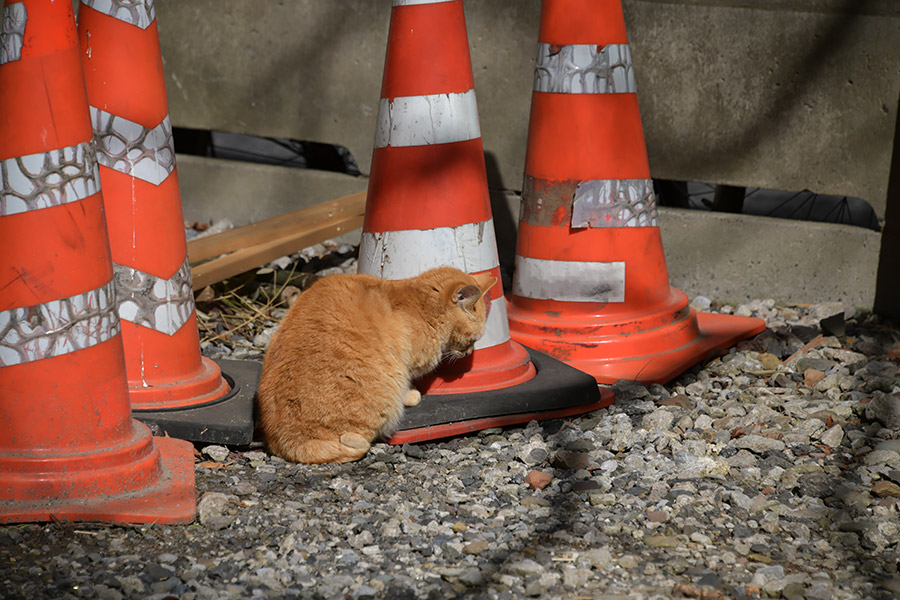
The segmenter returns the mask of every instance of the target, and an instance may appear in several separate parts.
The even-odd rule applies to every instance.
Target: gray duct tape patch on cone
[[[651,179],[605,180],[552,180],[532,177],[525,174],[519,220],[537,226],[560,226],[566,224],[575,229],[594,227],[658,227],[658,215]]]
[[[631,180],[594,180],[581,182],[576,187],[572,207],[571,228],[602,227],[659,227],[658,214],[651,180],[641,179]]]
[[[0,65],[19,60],[21,56],[27,19],[26,5],[22,2],[7,3],[3,11],[2,20],[0,24]]]
[[[538,50],[534,78],[534,91],[553,93],[584,94],[615,93],[635,93],[636,88],[630,51],[627,44],[613,44],[602,46],[594,44],[555,45],[540,43]]]

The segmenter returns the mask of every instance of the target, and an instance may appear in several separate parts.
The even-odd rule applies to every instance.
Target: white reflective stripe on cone
[[[375,148],[406,146],[417,146],[458,142],[480,138],[480,129],[476,97],[474,89],[461,93],[440,94],[417,96],[397,97],[391,100],[384,98],[380,100],[375,143]]]
[[[542,43],[539,45],[535,68],[534,91],[553,93],[586,94],[613,93],[635,93],[636,89],[630,50],[627,44],[611,44],[604,46],[593,44],[578,44],[559,46]]]
[[[475,273],[489,270],[499,265],[493,219],[478,223],[465,224],[455,227],[444,227],[426,230],[403,230],[378,233],[363,232],[359,255],[359,272],[393,280],[416,276],[429,269],[441,266],[455,267],[468,273]]]
[[[151,129],[140,124],[91,106],[91,119],[96,141],[97,155],[100,164],[107,167],[158,186],[175,170],[174,140],[169,115],[165,116],[161,122]]]
[[[94,346],[110,339],[120,332],[120,324],[113,305],[115,295],[114,285],[111,281],[101,287],[66,298],[47,302],[43,304],[0,311],[0,367],[15,365],[57,356]]]
[[[164,279],[128,266],[113,264],[116,287],[118,314],[121,319],[173,336],[190,318],[194,310],[194,299],[188,257],[181,266],[169,279]]]
[[[0,161],[0,217],[52,207],[82,200],[99,192],[101,188],[97,159],[89,141],[71,146],[46,152],[11,158]]]
[[[507,342],[510,338],[507,313],[505,300],[502,296],[491,301],[486,324],[485,334],[476,342],[475,347],[476,350],[492,347]]]
[[[546,260],[516,256],[513,292],[516,296],[534,299],[579,302],[625,302],[625,262],[591,262]]]
[[[393,0],[392,6],[406,6],[410,5],[431,4],[449,2],[455,0]]]
[[[97,11],[145,30],[152,23],[155,18],[155,8],[154,1],[150,0],[123,2],[120,0],[81,0],[81,3]]]
[[[0,65],[19,60],[21,59],[21,53],[24,42],[24,36],[27,19],[27,11],[24,2],[7,2],[0,16],[0,53]]]

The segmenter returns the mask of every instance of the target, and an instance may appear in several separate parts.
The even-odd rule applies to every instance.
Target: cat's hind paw
[[[341,443],[348,447],[366,452],[370,449],[370,444],[364,437],[356,433],[348,432],[341,435],[340,438]]]
[[[421,393],[416,389],[412,389],[408,391],[408,392],[404,400],[404,405],[408,407],[415,406],[419,404],[421,400]]]

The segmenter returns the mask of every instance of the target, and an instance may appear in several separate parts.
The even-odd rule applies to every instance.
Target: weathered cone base
[[[417,380],[415,385],[423,395],[465,394],[520,385],[536,376],[536,371],[525,348],[514,342],[508,341],[503,344],[490,348],[478,350],[467,357],[439,366],[437,372]]]
[[[188,378],[174,381],[160,382],[145,387],[138,381],[130,381],[129,393],[133,411],[160,411],[192,408],[210,404],[220,401],[230,392],[230,387],[217,365],[207,357],[201,357],[199,369]]]
[[[386,441],[391,444],[413,443],[454,436],[490,428],[581,414],[609,406],[613,401],[613,391],[599,387],[591,376],[530,348],[526,348],[537,373],[535,377],[521,384],[501,389],[481,391],[476,393],[448,395],[424,395],[419,405],[406,408],[399,430]]]
[[[254,427],[253,416],[253,402],[261,371],[261,364],[253,361],[229,360],[215,360],[216,375],[220,372],[231,388],[225,395],[201,405],[175,408],[167,410],[145,410],[133,409],[134,417],[148,425],[156,435],[165,435],[198,442],[243,446],[250,444],[253,438]]]
[[[637,315],[629,319],[613,320],[584,319],[583,323],[576,319],[535,321],[527,318],[527,314],[510,307],[510,321],[511,337],[523,344],[530,344],[541,351],[595,377],[599,384],[610,384],[622,379],[651,383],[666,383],[692,366],[719,354],[739,341],[762,332],[765,328],[765,321],[756,318],[696,312],[688,306],[683,293],[673,289],[673,303],[660,307],[657,313]]]
[[[167,438],[153,438],[153,443],[161,455],[162,475],[156,484],[128,493],[112,495],[83,496],[65,500],[55,501],[45,498],[39,498],[29,501],[0,502],[0,523],[28,522],[57,520],[66,521],[97,521],[143,523],[190,523],[196,517],[193,446],[182,440]],[[72,476],[64,471],[46,474],[47,479],[56,478],[62,482]],[[95,471],[90,476],[100,478],[104,475]]]

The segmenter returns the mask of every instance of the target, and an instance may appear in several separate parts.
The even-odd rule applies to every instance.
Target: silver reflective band
[[[635,88],[633,68],[628,44],[612,44],[605,46],[583,44],[559,46],[541,43],[538,49],[534,79],[534,91],[554,93],[585,94],[616,93],[635,93]]]
[[[652,181],[647,179],[636,179],[632,180],[592,180],[579,183],[576,189],[572,206],[571,227],[575,228],[596,227],[659,227],[658,217]]]
[[[0,65],[20,59],[24,40],[24,35],[27,18],[26,5],[22,2],[6,3],[0,22]]]
[[[168,114],[158,125],[151,129],[121,117],[114,115],[91,106],[90,110],[96,142],[99,164],[143,180],[155,185],[162,183],[175,169],[174,143],[170,121]]]
[[[88,141],[72,146],[41,153],[12,158],[0,161],[0,217],[57,206],[81,200],[100,192],[99,169],[93,147]]]
[[[194,299],[190,274],[190,266],[187,257],[181,267],[167,280],[130,267],[114,264],[114,278],[116,286],[117,302],[119,318],[173,336],[188,320],[194,311]]]
[[[480,129],[475,91],[469,90],[463,93],[456,93],[401,97],[397,97],[392,100],[384,98],[380,100],[375,141],[375,148],[406,146],[415,146],[450,143],[480,138]]]
[[[625,262],[590,262],[545,260],[516,256],[515,273],[513,279],[513,295],[533,299],[577,302],[625,302]]]
[[[0,367],[10,366],[62,355],[91,347],[110,339],[119,333],[120,325],[113,304],[115,291],[113,281],[99,288],[66,298],[37,305],[0,311]]]
[[[145,29],[155,20],[155,11],[154,0],[81,0],[82,4],[100,12],[129,24]]]
[[[359,272],[393,280],[416,276],[429,269],[440,266],[452,266],[468,273],[476,273],[491,269],[499,265],[493,221],[424,230],[404,230],[379,233],[363,232],[359,255]]]

